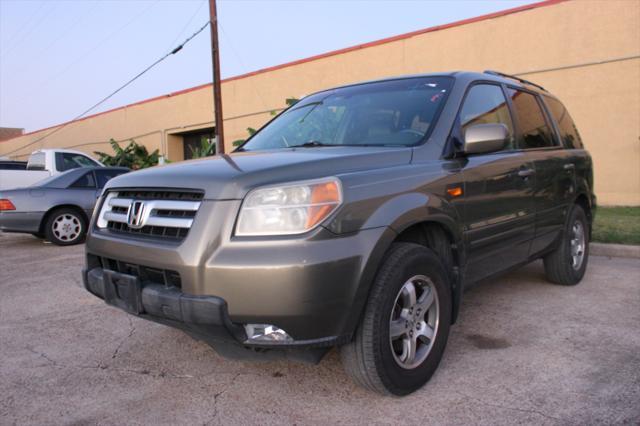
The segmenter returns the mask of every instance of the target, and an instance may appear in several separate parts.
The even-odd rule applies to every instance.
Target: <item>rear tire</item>
[[[49,214],[45,226],[45,235],[47,240],[56,245],[63,246],[78,244],[84,241],[87,225],[84,216],[76,210],[71,208],[59,208]]]
[[[544,257],[544,264],[547,280],[553,283],[561,285],[570,286],[578,284],[582,279],[585,273],[588,261],[589,253],[589,240],[590,230],[586,215],[582,207],[578,205],[574,205],[569,215],[562,237],[561,244],[556,250]]]
[[[437,255],[431,250],[421,245],[410,243],[396,243],[391,247],[374,281],[364,314],[356,332],[354,340],[340,348],[343,367],[356,383],[375,392],[400,396],[408,394],[422,387],[431,377],[437,368],[446,346],[450,327],[452,306],[451,289],[446,271]]]

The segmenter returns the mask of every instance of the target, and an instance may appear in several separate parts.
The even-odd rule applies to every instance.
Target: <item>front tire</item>
[[[570,212],[562,237],[561,244],[556,250],[544,257],[544,264],[546,276],[549,281],[556,284],[570,286],[578,284],[582,279],[585,273],[588,261],[589,253],[589,226],[586,215],[582,207],[578,205],[574,205]]]
[[[52,212],[48,217],[45,226],[45,235],[47,240],[56,245],[63,246],[78,244],[84,241],[87,226],[86,221],[83,215],[75,209],[67,208],[61,208]]]
[[[448,276],[441,261],[433,251],[421,245],[410,243],[396,243],[390,249],[374,281],[364,314],[353,341],[339,348],[344,368],[356,383],[375,392],[400,396],[408,394],[422,387],[433,375],[442,357],[447,342],[451,320],[452,299]]]

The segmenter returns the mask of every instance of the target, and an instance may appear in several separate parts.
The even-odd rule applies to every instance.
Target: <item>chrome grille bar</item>
[[[118,192],[111,192],[107,195],[97,219],[96,226],[100,228],[107,228],[116,229],[121,232],[140,234],[146,234],[154,236],[174,235],[184,235],[193,224],[195,213],[200,209],[201,201],[193,201],[169,199],[130,198],[120,197]],[[138,226],[134,229],[129,222],[129,213],[134,202],[144,202],[144,209],[141,209],[141,219]],[[182,231],[177,234],[162,231],[165,227]],[[142,190],[134,192],[136,194],[145,194]],[[148,229],[151,232],[140,232]]]

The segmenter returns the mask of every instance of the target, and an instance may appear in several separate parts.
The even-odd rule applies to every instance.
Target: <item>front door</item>
[[[465,282],[473,282],[509,268],[524,261],[528,258],[530,246],[535,230],[535,214],[533,196],[535,180],[533,165],[523,153],[515,150],[515,136],[514,127],[503,89],[500,85],[481,83],[471,87],[466,96],[458,118],[459,134],[463,134],[466,127],[476,124],[493,123],[502,123],[510,130],[510,139],[502,151],[493,153],[467,156],[463,161],[462,171],[465,183],[464,196],[464,233],[467,246],[467,262],[465,274]]]

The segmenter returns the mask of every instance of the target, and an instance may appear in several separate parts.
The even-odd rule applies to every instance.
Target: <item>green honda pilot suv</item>
[[[399,77],[329,89],[307,96],[269,122],[232,154],[162,166],[119,176],[108,183],[97,206],[87,235],[84,285],[90,293],[133,315],[181,329],[230,358],[283,356],[317,363],[332,346],[339,349],[345,369],[361,386],[383,394],[406,395],[427,383],[443,356],[451,326],[457,319],[465,287],[541,258],[549,281],[567,286],[579,283],[587,267],[591,230],[596,206],[591,159],[565,106],[555,97],[537,84],[492,71],[483,73],[458,72]]]

